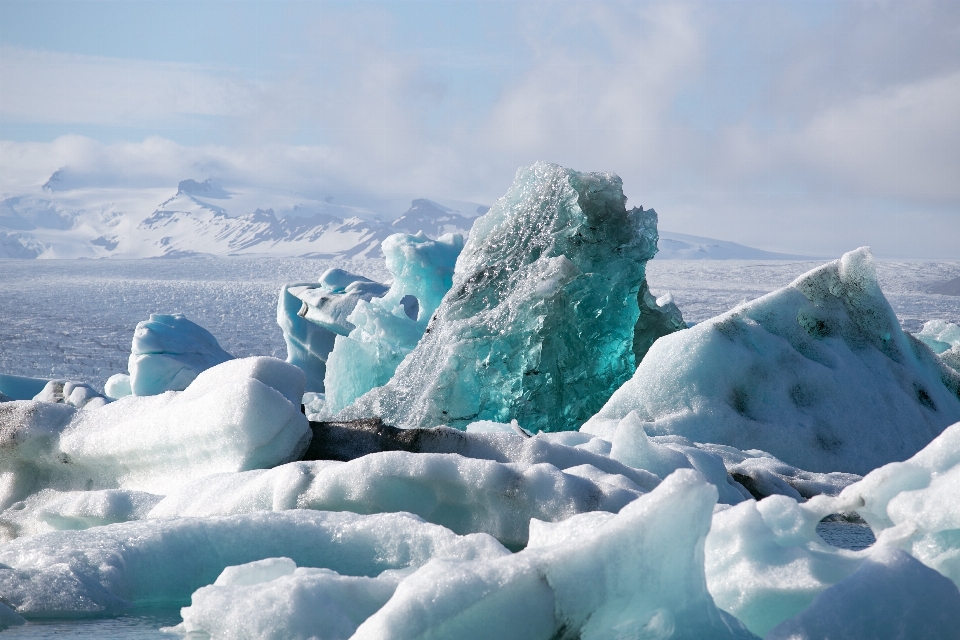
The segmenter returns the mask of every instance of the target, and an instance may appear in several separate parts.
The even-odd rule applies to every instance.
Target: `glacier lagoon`
[[[100,615],[187,603],[180,631],[228,638],[251,628],[255,636],[304,637],[323,624],[328,637],[483,637],[493,621],[524,621],[501,628],[500,637],[705,637],[796,637],[827,619],[830,633],[844,633],[832,602],[845,602],[849,608],[901,607],[912,631],[937,638],[956,626],[957,582],[955,510],[948,500],[956,481],[959,430],[950,428],[907,462],[891,464],[865,476],[806,472],[763,453],[648,432],[636,412],[618,415],[601,438],[582,431],[528,436],[506,424],[478,423],[457,438],[456,453],[383,451],[349,462],[284,462],[282,451],[297,452],[305,418],[295,414],[297,375],[267,361],[237,360],[209,369],[188,391],[119,402],[103,414],[62,407],[64,430],[50,455],[69,454],[74,466],[101,470],[91,480],[76,470],[48,471],[48,489],[18,503],[7,519],[15,538],[0,546],[2,593],[29,617],[86,612]],[[95,382],[124,368],[96,355],[71,356],[93,345],[125,362],[130,349],[102,338],[122,331],[110,304],[145,305],[130,312],[127,332],[153,312],[181,312],[208,329],[232,355],[283,354],[271,314],[280,283],[315,279],[328,264],[291,261],[285,274],[278,263],[252,260],[145,264],[71,263],[37,282],[37,263],[9,284],[29,307],[3,306],[19,327],[37,325],[43,309],[68,309],[76,315],[44,338],[72,357],[31,362],[11,350],[9,373],[50,376],[43,366],[76,366],[78,372],[59,376]],[[284,445],[261,460],[240,455],[214,478],[195,475],[208,464],[192,456],[157,422],[149,439],[168,448],[166,473],[148,458],[104,474],[115,448],[137,441],[137,406],[189,423],[189,406],[202,411],[204,392],[229,400],[209,421],[211,444],[233,429],[249,430],[247,405],[270,406],[268,412],[283,416]],[[789,282],[822,263],[655,263],[646,272],[655,295],[670,290],[689,322],[701,323]],[[931,285],[957,276],[956,264],[879,263],[879,280],[900,324],[915,332],[927,319],[956,320],[957,299],[925,293]],[[825,516],[857,511],[884,543],[874,552],[846,551],[822,544],[843,524],[819,521]],[[23,416],[16,423],[27,427],[12,448],[30,454],[30,442],[49,442],[50,421]],[[381,265],[352,263],[345,268],[383,281]],[[530,503],[499,504],[513,485]],[[12,329],[4,347],[35,346]],[[77,624],[77,630],[115,627],[103,620]],[[244,328],[239,321],[260,313],[268,320]],[[30,624],[10,630],[14,634],[38,632],[44,625]],[[96,269],[122,269],[97,282]],[[241,385],[234,397],[216,385]],[[98,333],[95,316],[112,317]],[[175,273],[196,268],[195,281]],[[323,550],[330,544],[344,545],[332,556]],[[185,307],[169,308],[180,292]],[[242,285],[225,274],[236,268]],[[238,455],[253,446],[237,441]],[[268,304],[255,311],[257,294]]]

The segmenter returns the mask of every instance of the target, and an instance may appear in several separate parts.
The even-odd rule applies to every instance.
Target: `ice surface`
[[[138,323],[134,335],[128,366],[130,377],[129,385],[134,396],[156,395],[168,391],[179,391],[185,389],[202,371],[233,358],[230,354],[223,350],[210,332],[180,314],[151,314],[149,320]]]
[[[273,358],[249,358],[225,362],[200,374],[186,390],[153,396],[128,396],[100,408],[79,410],[67,404],[23,401],[0,403],[0,510],[44,488],[66,491],[88,489],[135,489],[162,495],[190,481],[211,473],[272,467],[300,457],[310,440],[310,428],[299,407],[304,375],[298,368]]]
[[[960,346],[960,326],[954,323],[946,322],[942,320],[932,320],[925,323],[920,332],[914,334],[914,336],[922,341],[936,353],[940,354],[954,347]]]
[[[28,400],[32,398],[43,390],[43,389],[50,380],[5,374],[0,374],[0,393],[7,397],[8,400]]]
[[[0,540],[59,530],[76,530],[120,522],[141,519],[161,500],[162,496],[137,491],[118,489],[78,491],[59,491],[51,489],[44,489],[0,513]]]
[[[357,629],[355,639],[393,640],[403,638],[492,638],[530,640],[572,636],[587,640],[618,637],[754,638],[734,619],[716,608],[706,588],[703,571],[703,541],[708,529],[717,491],[693,470],[679,470],[652,492],[627,505],[618,515],[597,521],[589,537],[576,540],[557,538],[557,544],[532,547],[499,559],[469,562],[431,561],[401,582],[391,600]]]
[[[761,636],[781,622],[801,612],[825,589],[845,578],[860,566],[864,554],[828,546],[817,535],[815,529],[821,515],[788,497],[776,495],[758,502],[747,501],[716,513],[706,540],[706,556],[705,569],[708,588],[718,607],[734,615],[752,631]]]
[[[515,419],[529,431],[555,431],[578,428],[635,369],[634,330],[641,312],[638,299],[644,279],[644,265],[656,252],[656,213],[626,208],[620,179],[613,174],[581,173],[544,162],[520,169],[508,193],[476,222],[455,269],[453,284],[428,326],[424,338],[402,362],[390,382],[365,394],[338,415],[338,420],[378,416],[389,424],[408,427],[446,425],[462,428],[478,419],[505,422]]]
[[[358,301],[348,320],[355,326],[348,335],[337,338],[328,359],[324,384],[326,392],[326,413],[335,414],[372,388],[385,384],[393,375],[400,362],[417,344],[445,294],[451,287],[455,263],[464,245],[462,235],[447,235],[433,241],[421,233],[416,235],[396,234],[384,240],[381,247],[393,281],[388,292],[382,297]]]
[[[25,623],[25,619],[14,610],[2,602],[0,602],[0,632],[11,627],[21,625]]]
[[[0,593],[27,619],[34,618],[113,614],[134,605],[184,605],[193,591],[212,583],[226,567],[274,557],[290,557],[298,566],[328,568],[345,575],[376,576],[386,570],[420,566],[432,558],[487,561],[509,553],[492,538],[481,533],[463,537],[407,514],[362,515],[295,510],[277,513],[263,512],[218,518],[187,518],[120,523],[81,531],[62,531],[21,538],[0,546]]]
[[[104,387],[104,393],[108,398],[117,399],[132,395],[131,380],[128,374],[119,373],[111,376],[107,380]]]
[[[326,511],[349,511],[357,513],[409,512],[461,534],[481,532],[490,534],[506,545],[515,549],[526,545],[530,518],[554,522],[575,514],[594,510],[617,511],[643,493],[639,487],[625,476],[612,477],[591,466],[572,468],[565,472],[548,463],[502,463],[450,454],[413,453],[394,451],[368,455],[349,462],[297,462],[272,469],[205,477],[167,496],[150,512],[150,517],[225,515],[258,510],[304,508]]]
[[[225,569],[215,583],[194,592],[191,605],[182,610],[184,622],[175,629],[184,633],[205,633],[214,638],[256,638],[286,640],[346,640],[352,636],[359,624],[378,610],[388,601],[406,572],[401,570],[388,570],[376,577],[344,576],[328,569],[300,568],[289,558],[274,558]]]
[[[606,432],[631,411],[637,412],[651,434],[679,434],[699,442],[727,444],[743,450],[762,449],[792,465],[815,472],[843,471],[863,474],[880,465],[914,454],[960,416],[960,376],[941,364],[925,346],[903,332],[877,284],[869,250],[861,248],[798,278],[789,286],[686,330],[666,336],[655,343],[632,377],[582,429],[594,433]]]
[[[821,593],[805,611],[776,627],[765,636],[765,640],[894,640],[912,638],[931,640],[955,638],[960,627],[960,592],[953,583],[900,550],[881,546],[870,554],[857,571],[844,580]]]
[[[107,399],[86,383],[57,380],[52,380],[47,382],[41,391],[32,398],[34,401],[56,403],[63,403],[78,408],[98,408],[103,406],[107,403]]]
[[[318,282],[284,285],[280,292],[277,308],[277,322],[281,327],[287,348],[287,361],[300,367],[307,376],[306,390],[313,392],[323,392],[327,358],[334,346],[336,335],[347,335],[356,327],[347,319],[359,302],[382,296],[387,292],[387,286],[338,268],[331,268],[322,274]]]

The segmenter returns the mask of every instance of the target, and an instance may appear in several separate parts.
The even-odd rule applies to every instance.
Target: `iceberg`
[[[654,344],[633,375],[583,427],[583,431],[596,435],[610,434],[627,414],[635,410],[651,435],[676,434],[699,442],[729,445],[742,450],[761,449],[794,466],[814,472],[847,472],[861,475],[891,461],[908,458],[936,437],[947,426],[960,419],[960,375],[943,365],[925,345],[904,332],[877,284],[871,253],[863,247],[797,278],[791,285],[686,330],[663,337]]]
[[[85,383],[59,380],[50,380],[38,394],[33,397],[33,401],[57,403],[63,403],[78,408],[98,408],[107,404],[108,400],[89,385]]]
[[[320,277],[318,282],[285,285],[280,292],[277,310],[277,321],[282,330],[287,349],[287,362],[302,368],[307,378],[305,389],[310,392],[323,392],[327,358],[334,347],[335,339],[338,335],[346,336],[356,327],[347,319],[360,300],[367,301],[384,295],[388,290],[387,286],[340,269],[329,269]]]
[[[626,208],[620,178],[612,174],[578,172],[543,162],[519,170],[509,192],[477,221],[456,264],[452,287],[431,319],[419,344],[400,364],[389,382],[364,394],[336,416],[338,420],[379,417],[389,424],[406,427],[452,426],[461,429],[480,419],[506,423],[513,419],[532,432],[576,429],[600,408],[612,392],[630,377],[643,355],[633,349],[646,343],[634,335],[642,311],[649,308],[642,298],[646,262],[657,252],[656,212]],[[651,323],[657,331],[662,323]]]
[[[157,395],[167,391],[182,391],[203,371],[234,357],[222,349],[213,335],[181,314],[151,314],[150,320],[139,322],[135,330],[130,357],[128,363],[130,391],[137,396]],[[122,380],[112,378],[111,393],[123,394]]]
[[[211,473],[273,467],[300,458],[312,438],[306,417],[298,410],[305,377],[298,368],[273,358],[257,357],[225,362],[201,373],[184,392],[171,391],[155,396],[128,396],[96,409],[79,409],[64,403],[17,401],[0,403],[0,509],[7,509],[43,489],[63,491],[126,489],[162,494]]]
[[[925,323],[920,332],[913,335],[925,344],[936,354],[942,362],[960,374],[960,325],[939,320],[932,320]]]
[[[393,277],[390,289],[381,297],[358,301],[348,319],[355,327],[348,335],[337,338],[327,360],[324,383],[326,398],[325,413],[335,414],[371,389],[387,383],[404,357],[416,346],[443,297],[451,287],[455,262],[465,244],[460,234],[445,235],[437,240],[430,240],[422,232],[416,235],[396,234],[385,239],[381,245],[387,268]]]

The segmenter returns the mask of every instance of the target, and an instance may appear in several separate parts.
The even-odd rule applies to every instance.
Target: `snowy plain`
[[[153,313],[182,313],[211,332],[226,350],[238,358],[258,354],[286,358],[283,336],[276,322],[277,295],[284,283],[316,280],[327,268],[339,267],[384,283],[390,278],[382,260],[330,260],[287,258],[191,258],[170,260],[0,260],[0,373],[45,378],[57,377],[87,382],[100,389],[111,374],[126,371],[135,325]],[[687,322],[700,322],[790,283],[795,278],[827,260],[797,261],[753,260],[653,260],[647,264],[648,283],[654,295],[672,293]],[[930,288],[960,276],[960,262],[877,261],[878,278],[883,291],[905,330],[916,333],[927,320],[960,321],[960,297],[929,293]]]

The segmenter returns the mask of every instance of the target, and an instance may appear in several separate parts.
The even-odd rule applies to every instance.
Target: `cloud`
[[[177,121],[186,116],[238,117],[249,113],[261,88],[253,81],[239,77],[233,70],[195,64],[157,62],[35,50],[5,45],[0,48],[0,64],[4,68],[0,78],[0,118],[13,122],[87,124],[122,126],[162,125]]]

